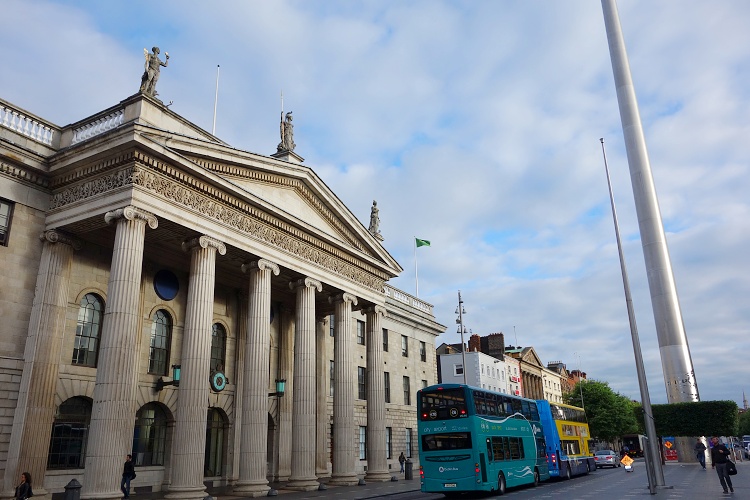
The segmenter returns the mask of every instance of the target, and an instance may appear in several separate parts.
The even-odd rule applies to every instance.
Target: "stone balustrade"
[[[385,288],[385,295],[421,311],[433,315],[433,306],[414,297],[398,289],[390,287],[386,285]]]
[[[55,138],[60,135],[60,131],[55,127],[30,116],[17,108],[13,107],[6,103],[0,103],[0,126],[7,128],[25,136],[35,141],[39,142],[48,146],[52,146]]]
[[[73,136],[71,145],[73,145],[113,129],[122,124],[124,119],[124,109],[119,109],[107,114],[99,117],[92,121],[79,126],[73,129]]]

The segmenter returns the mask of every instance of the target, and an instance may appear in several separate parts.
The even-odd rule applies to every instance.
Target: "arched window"
[[[97,295],[92,293],[88,293],[81,299],[78,316],[74,349],[72,357],[72,364],[95,367],[97,362],[98,349],[102,325],[104,306],[103,300]]]
[[[209,477],[216,477],[223,475],[224,447],[224,440],[225,430],[227,423],[221,411],[215,408],[209,408],[207,418],[206,439],[204,469],[204,476]]]
[[[160,375],[167,375],[167,370],[169,362],[169,357],[171,341],[172,325],[172,317],[164,310],[157,310],[153,317],[151,332],[149,360],[149,373]]]
[[[67,400],[60,405],[54,419],[49,448],[47,469],[76,469],[84,467],[87,438],[92,406],[90,401],[82,397],[74,397]]]
[[[167,425],[167,418],[165,413],[159,405],[155,403],[148,403],[139,410],[136,416],[136,421],[133,438],[133,448],[132,455],[136,466],[159,466],[164,465]]]
[[[212,330],[211,352],[210,369],[213,371],[225,371],[226,346],[226,332],[223,326],[218,323],[214,323]]]

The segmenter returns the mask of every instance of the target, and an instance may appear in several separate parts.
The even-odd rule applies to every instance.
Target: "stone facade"
[[[435,321],[431,306],[386,284],[402,268],[297,155],[280,159],[234,149],[147,96],[137,93],[114,107],[62,128],[0,100],[0,201],[13,207],[7,246],[0,246],[0,314],[0,469],[5,473],[0,497],[9,498],[21,470],[33,473],[35,497],[48,498],[75,477],[83,484],[82,499],[120,499],[119,479],[125,454],[133,451],[138,478],[132,483],[136,490],[168,490],[170,498],[204,498],[203,481],[230,485],[245,496],[265,495],[270,481],[281,480],[298,489],[315,489],[321,476],[349,483],[366,474],[369,480],[387,480],[411,437],[412,460],[417,461],[416,391],[436,382],[435,337],[446,329]],[[360,458],[360,434],[373,441]],[[286,380],[285,395],[276,394],[276,380]],[[315,433],[314,446],[294,433]],[[349,297],[345,308],[336,304],[340,296]],[[363,395],[360,374],[366,372]]]

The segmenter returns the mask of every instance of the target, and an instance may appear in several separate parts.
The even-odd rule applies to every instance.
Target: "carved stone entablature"
[[[224,176],[281,186],[294,189],[301,197],[318,211],[320,215],[344,237],[348,243],[364,252],[363,246],[353,233],[344,226],[341,222],[304,183],[299,180],[271,173],[258,171],[245,167],[220,163],[197,157],[190,157],[191,161],[206,169]]]
[[[89,178],[95,175],[118,168],[126,164],[133,164],[135,159],[135,151],[129,151],[104,160],[91,165],[68,172],[61,175],[57,175],[51,180],[50,187],[54,189],[58,189],[72,183]]]
[[[11,165],[4,162],[0,162],[0,173],[8,176],[20,181],[24,181],[43,188],[48,188],[50,184],[49,180],[44,174],[38,173],[23,167]]]
[[[55,229],[50,230],[47,230],[40,234],[40,240],[52,243],[59,243],[68,245],[72,247],[76,250],[79,250],[84,246],[81,240],[66,232]]]
[[[185,209],[196,212],[207,218],[234,229],[250,237],[280,249],[376,291],[383,292],[387,275],[382,271],[349,255],[326,243],[222,190],[203,182],[190,174],[142,153],[135,152],[136,163],[82,183],[76,184],[53,195],[51,210],[60,209],[68,205],[114,190],[129,186],[136,186]]]

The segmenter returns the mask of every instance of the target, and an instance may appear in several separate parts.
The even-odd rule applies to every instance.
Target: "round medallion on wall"
[[[211,373],[210,381],[210,385],[212,390],[216,392],[221,392],[226,386],[227,380],[223,372],[219,371]]]
[[[176,296],[179,290],[179,281],[176,275],[172,272],[163,268],[157,272],[154,277],[154,288],[156,293],[162,300],[169,301],[173,300]]]

